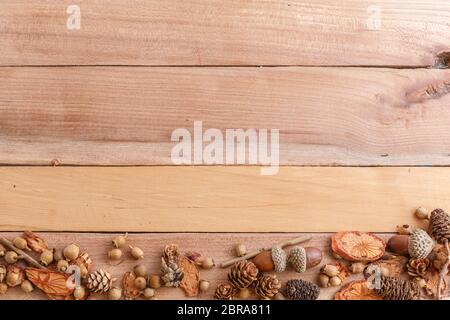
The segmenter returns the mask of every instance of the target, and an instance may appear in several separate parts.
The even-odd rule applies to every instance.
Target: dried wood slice
[[[194,297],[198,295],[199,291],[199,286],[200,278],[199,271],[195,263],[191,260],[185,257],[181,257],[179,261],[179,265],[183,270],[184,276],[180,284],[180,286],[185,292],[188,297]]]
[[[331,247],[333,251],[344,259],[350,261],[372,262],[382,257],[385,252],[386,245],[383,239],[382,239],[377,236],[370,233],[355,231],[350,231],[348,232],[341,232],[335,233],[332,237]]]
[[[128,299],[135,299],[139,297],[140,296],[140,292],[139,288],[136,287],[135,280],[136,278],[134,274],[130,272],[126,272],[123,277],[122,281],[123,293],[125,298]]]
[[[55,271],[33,268],[26,268],[25,272],[28,279],[30,281],[38,288],[48,295],[53,296],[67,296],[71,295],[75,287],[74,281],[68,279],[71,277],[68,274]]]
[[[353,281],[342,287],[340,291],[335,294],[335,300],[382,300],[382,297],[378,296],[374,291],[368,288],[366,280],[359,280],[357,281]]]

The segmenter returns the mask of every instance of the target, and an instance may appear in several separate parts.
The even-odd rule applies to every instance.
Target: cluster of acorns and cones
[[[221,264],[222,268],[228,268],[227,280],[217,285],[212,294],[215,299],[225,300],[254,298],[269,299],[318,300],[321,288],[336,288],[335,300],[414,300],[429,296],[440,299],[447,291],[445,278],[449,273],[450,216],[440,208],[430,212],[420,207],[416,211],[416,217],[428,221],[428,230],[402,225],[398,227],[398,233],[388,239],[387,243],[380,237],[371,233],[355,231],[339,232],[331,235],[331,252],[336,261],[322,265],[322,252],[319,248],[298,246],[311,236],[304,236],[267,248],[248,253],[244,244],[238,244],[235,248],[236,257]],[[200,278],[200,269],[207,270],[215,266],[213,259],[196,252],[181,253],[177,245],[170,244],[161,249],[160,268],[156,273],[150,273],[142,262],[144,251],[138,247],[131,245],[127,234],[115,237],[107,254],[109,261],[108,269],[121,264],[126,257],[136,260],[137,264],[122,276],[121,281],[116,280],[107,270],[93,268],[91,256],[74,243],[62,248],[51,248],[43,238],[31,232],[25,232],[11,240],[0,236],[0,276],[0,296],[13,287],[19,287],[27,294],[38,288],[51,299],[66,299],[85,300],[102,294],[112,300],[127,299],[156,299],[158,290],[162,287],[182,288],[188,298],[207,293],[210,286],[209,282]],[[301,274],[314,267],[317,271],[316,281],[309,281],[297,277],[283,281],[290,273],[280,276],[286,269]]]

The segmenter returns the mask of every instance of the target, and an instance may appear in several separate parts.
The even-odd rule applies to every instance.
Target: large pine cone
[[[382,276],[380,280],[380,284],[379,288],[374,288],[375,292],[386,300],[416,300],[420,298],[420,289],[416,282],[403,280],[398,278]]]
[[[429,231],[432,237],[440,244],[444,244],[446,240],[450,242],[450,217],[444,210],[440,209],[436,209],[431,212],[430,216]]]
[[[295,300],[316,300],[318,297],[320,292],[320,288],[315,284],[311,282],[300,279],[296,279],[287,281],[285,290],[284,294],[288,299]]]
[[[87,280],[87,288],[92,292],[97,293],[108,292],[112,286],[113,279],[109,273],[101,269],[99,270],[89,274]]]
[[[255,290],[256,294],[260,296],[262,298],[273,298],[278,293],[280,288],[281,288],[281,283],[277,277],[276,275],[267,274],[259,277],[257,281],[255,286]]]
[[[217,300],[233,300],[233,298],[236,293],[236,289],[229,283],[222,283],[221,285],[220,283],[216,289],[214,297]]]
[[[167,263],[163,256],[161,259],[161,279],[165,287],[178,287],[181,283],[184,277],[184,272],[182,268],[178,266],[178,264],[171,262]]]
[[[228,275],[228,279],[233,286],[240,289],[249,287],[257,278],[259,270],[253,262],[244,260],[237,263],[231,268]]]
[[[431,264],[430,260],[426,258],[422,259],[410,259],[407,265],[407,271],[410,276],[418,278],[422,278],[426,275],[429,268]]]

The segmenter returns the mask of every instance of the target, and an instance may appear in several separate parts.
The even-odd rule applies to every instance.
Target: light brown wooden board
[[[259,167],[44,167],[1,167],[0,172],[0,230],[9,231],[19,230],[76,231],[90,232],[101,231],[180,232],[328,232],[352,229],[375,232],[392,232],[398,224],[415,224],[413,213],[417,205],[432,209],[439,207],[450,209],[450,168],[403,168],[363,167],[359,168],[325,167],[282,167],[277,175],[261,176]]]
[[[76,1],[81,10],[81,30],[67,30],[66,23],[69,16],[66,12],[67,7],[76,3],[70,0],[2,0],[0,4],[0,65],[191,65],[347,65],[426,66],[433,65],[438,54],[449,49],[450,31],[450,12],[443,0],[361,0],[346,0],[333,3],[327,0],[252,1],[238,0],[221,1],[177,0],[135,0],[131,1],[115,0],[84,0]]]
[[[165,245],[173,243],[178,244],[181,252],[186,252],[194,250],[207,256],[213,257],[217,263],[227,260],[234,257],[233,250],[235,243],[244,243],[249,250],[257,250],[300,236],[300,234],[232,234],[228,233],[220,234],[211,233],[201,234],[173,234],[162,233],[158,234],[130,234],[130,243],[143,249],[145,254],[143,262],[151,273],[159,273],[161,252]],[[103,269],[109,272],[118,279],[117,285],[121,287],[121,278],[124,273],[131,270],[138,263],[127,255],[123,263],[112,267],[107,257],[107,252],[111,248],[110,241],[114,238],[115,234],[87,234],[65,233],[46,233],[41,235],[48,241],[50,246],[61,249],[68,244],[75,243],[79,245],[82,251],[88,252],[94,263],[93,270]],[[323,263],[320,265],[301,274],[289,269],[285,272],[277,274],[283,283],[290,279],[299,278],[317,283],[317,277],[321,265],[337,261],[330,256],[329,244],[330,234],[313,234],[313,239],[301,245],[306,246],[313,246],[322,250],[324,256]],[[214,290],[218,284],[227,280],[228,269],[222,269],[218,267],[209,270],[200,270],[200,278],[210,281],[211,285],[210,291],[196,298],[200,299],[213,299]],[[39,290],[27,295],[18,288],[12,288],[6,295],[0,296],[0,299],[47,299]],[[182,289],[173,288],[162,288],[156,292],[158,299],[187,299]],[[340,288],[332,287],[321,290],[320,299],[333,299],[335,293]],[[108,299],[105,295],[95,295],[92,299]],[[353,276],[348,279],[363,279],[362,274]],[[2,234],[12,239],[15,234]],[[389,235],[381,235],[387,239]]]
[[[192,134],[194,121],[203,121],[203,129],[218,128],[225,137],[225,129],[280,129],[280,163],[284,165],[450,165],[450,159],[450,114],[447,109],[450,102],[450,70],[407,70],[351,68],[141,68],[112,67],[44,68],[0,68],[0,164],[15,164],[50,165],[55,158],[63,165],[171,165],[171,149],[177,142],[171,142],[171,133],[178,128],[187,128]]]

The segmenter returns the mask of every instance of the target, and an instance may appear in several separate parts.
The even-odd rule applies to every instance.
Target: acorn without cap
[[[390,238],[388,242],[388,246],[391,251],[396,254],[401,255],[409,255],[413,258],[426,258],[431,252],[434,246],[434,242],[427,232],[421,229],[416,229],[409,235],[396,235]]]

